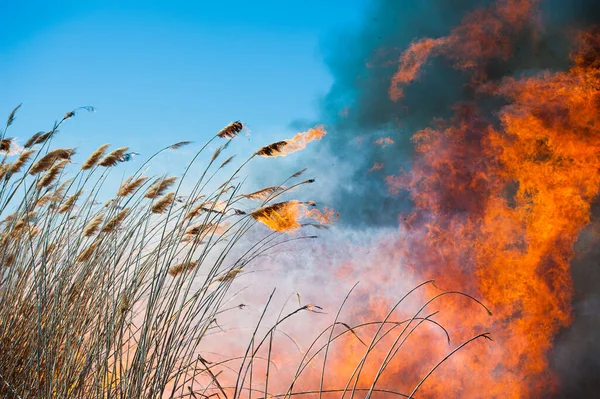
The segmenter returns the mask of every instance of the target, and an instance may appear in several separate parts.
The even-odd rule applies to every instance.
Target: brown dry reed
[[[1,139],[0,142],[0,151],[7,152],[9,151],[11,146],[12,140],[11,138],[6,138],[8,139]]]
[[[281,153],[282,149],[288,145],[288,141],[280,141],[268,145],[263,147],[256,152],[256,154],[265,157],[270,157],[275,156]]]
[[[154,199],[160,196],[170,187],[174,184],[178,177],[167,177],[158,179],[147,191],[144,196],[145,197],[150,199]]]
[[[351,326],[335,319],[301,355],[297,371],[288,376],[289,385],[272,386],[269,381],[271,358],[283,322],[299,312],[318,311],[314,304],[283,312],[269,323],[263,316],[273,307],[272,294],[239,354],[228,355],[224,348],[210,343],[209,337],[236,333],[221,329],[221,323],[238,318],[244,304],[234,305],[246,270],[259,258],[282,245],[313,237],[298,231],[292,236],[271,231],[255,222],[262,215],[283,210],[288,201],[272,205],[266,204],[257,212],[251,199],[271,200],[289,192],[281,186],[301,173],[283,181],[281,185],[243,193],[240,174],[253,155],[228,175],[212,162],[229,148],[221,146],[215,155],[205,154],[206,147],[214,141],[234,139],[244,126],[239,122],[230,123],[198,150],[182,176],[157,179],[146,192],[139,190],[147,180],[142,175],[150,161],[165,151],[175,151],[191,143],[181,142],[168,146],[150,157],[122,184],[114,198],[106,199],[116,188],[106,187],[110,173],[118,173],[128,147],[121,147],[105,156],[108,145],[102,145],[72,171],[69,165],[75,150],[66,148],[50,149],[51,139],[65,120],[71,120],[80,108],[69,112],[47,132],[38,132],[25,143],[25,149],[11,164],[8,154],[0,165],[5,172],[0,189],[0,397],[8,399],[43,398],[127,399],[132,398],[194,398],[251,399],[319,394],[364,395],[379,388],[358,385],[361,364],[341,389],[325,391],[319,377],[308,385],[298,382],[309,369],[313,375],[327,376],[326,358],[330,343],[345,339],[361,339],[365,358],[378,347],[379,339],[394,327],[394,335],[403,339],[411,335],[416,325],[424,324],[425,317],[417,313],[412,319],[396,325],[389,317],[379,323]],[[379,326],[380,330],[369,344],[363,330]],[[18,106],[10,114],[1,139],[15,119]],[[277,151],[277,143],[258,152]],[[210,355],[214,351],[224,353],[221,357]],[[231,163],[232,156],[220,165]]]
[[[117,193],[117,196],[121,197],[125,197],[132,194],[144,184],[148,177],[141,177],[134,179],[132,175],[122,184]]]
[[[42,188],[47,187],[55,181],[58,176],[66,166],[70,162],[67,160],[63,160],[58,163],[51,166],[47,172],[39,179],[37,186],[38,188]]]
[[[243,128],[243,124],[239,121],[234,121],[236,122],[232,122],[226,126],[217,133],[217,136],[221,138],[227,138],[231,139],[238,135],[239,134]]]
[[[130,208],[126,208],[121,210],[117,213],[117,214],[107,221],[102,228],[102,232],[106,233],[110,233],[115,231],[123,221],[130,212],[131,210]]]
[[[173,204],[175,197],[175,192],[171,192],[156,201],[153,205],[151,209],[151,212],[157,214],[161,214],[165,212],[169,207],[169,206]]]
[[[198,262],[194,261],[191,261],[182,263],[172,266],[168,271],[169,275],[173,276],[174,277],[191,270],[195,268],[198,264]]]
[[[100,166],[107,167],[112,167],[116,165],[123,157],[127,152],[129,148],[129,147],[125,146],[114,150],[105,156],[99,163]]]
[[[34,175],[49,169],[54,165],[56,161],[61,160],[70,160],[71,156],[75,153],[75,149],[68,149],[60,148],[49,152],[36,162],[32,166],[29,171],[29,175]]]
[[[276,186],[271,186],[273,187],[268,187],[245,195],[246,198],[254,200],[261,200],[263,201],[278,193],[279,192],[283,191],[286,187]]]
[[[13,163],[9,165],[8,172],[11,174],[17,173],[21,171],[22,167],[28,162],[31,157],[35,152],[35,150],[26,150],[22,152],[21,152],[18,157]]]
[[[85,225],[82,235],[85,237],[88,237],[94,235],[99,229],[102,222],[104,218],[104,213],[99,213],[90,220],[88,224]]]
[[[104,155],[110,144],[103,144],[94,151],[86,160],[83,164],[81,168],[82,170],[86,170],[90,169],[95,166],[98,162]]]

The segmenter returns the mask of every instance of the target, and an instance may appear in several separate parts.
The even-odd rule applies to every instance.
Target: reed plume
[[[0,164],[0,179],[4,178],[6,176],[10,174],[8,173],[11,166],[12,165],[6,164]]]
[[[147,177],[140,177],[132,181],[133,175],[123,182],[118,191],[116,196],[124,197],[134,193],[137,189],[141,187],[147,179]]]
[[[75,204],[80,195],[83,193],[83,190],[79,190],[79,191],[67,199],[64,204],[61,205],[58,211],[59,214],[63,214],[71,210]]]
[[[49,152],[46,154],[35,163],[32,166],[29,171],[29,175],[34,175],[49,169],[54,165],[57,160],[70,160],[72,156],[75,152],[75,149],[60,148]]]
[[[176,143],[169,146],[170,149],[177,150],[192,143],[191,141],[182,141],[177,143]]]
[[[160,214],[166,211],[170,205],[174,202],[175,194],[174,192],[170,192],[159,199],[154,203],[151,209],[151,212],[156,214]]]
[[[56,178],[57,178],[59,174],[70,161],[65,159],[58,163],[51,166],[49,170],[40,178],[37,184],[38,189],[46,187],[53,183]]]
[[[144,195],[145,198],[154,199],[163,194],[177,179],[177,177],[168,177],[164,178],[160,178],[148,189]]]
[[[15,119],[16,113],[20,108],[21,108],[22,104],[23,103],[19,104],[12,110],[7,119],[6,125],[6,128],[10,127],[16,118]]]
[[[41,131],[36,133],[29,138],[24,145],[24,148],[27,149],[33,147],[34,145],[41,144],[48,140],[52,135],[54,131],[45,132]]]
[[[84,237],[88,237],[93,235],[98,231],[99,227],[102,222],[104,217],[104,213],[99,213],[85,226],[82,234]]]
[[[53,193],[47,192],[47,193],[40,197],[36,202],[35,206],[38,207],[42,207],[53,201]]]
[[[21,152],[19,156],[10,166],[8,170],[8,173],[13,174],[18,173],[24,165],[31,157],[34,152],[35,154],[35,150],[26,150]]]
[[[213,281],[217,282],[224,282],[232,280],[239,274],[242,273],[243,269],[239,268],[235,268],[235,269],[230,270],[226,273],[219,276]]]
[[[105,233],[107,233],[114,232],[129,213],[131,209],[127,208],[126,208],[122,210],[116,215],[105,223],[101,231]]]
[[[314,219],[321,223],[328,223],[333,220],[333,217],[329,218],[325,215],[315,210],[308,211],[306,205],[315,206],[314,201],[305,201],[301,202],[296,200],[291,200],[273,204],[259,208],[250,213],[251,217],[267,226],[274,231],[284,232],[303,227],[299,222],[299,218],[306,217]]]
[[[83,164],[81,168],[82,170],[86,170],[90,169],[95,166],[98,162],[103,156],[105,152],[111,144],[103,144],[94,151],[87,159]]]
[[[51,198],[49,199],[53,202],[57,202],[62,201],[63,197],[64,199],[65,191],[69,185],[70,186],[73,180],[74,179],[68,179],[64,181],[55,189],[55,190],[52,194]]]
[[[235,121],[230,123],[222,129],[217,133],[217,136],[221,138],[227,138],[231,139],[235,137],[236,135],[240,133],[243,128],[243,124],[239,121]]]
[[[279,155],[284,147],[288,145],[289,144],[285,141],[280,141],[268,145],[263,147],[256,152],[256,154],[265,157],[270,157]]]
[[[184,219],[187,220],[194,218],[200,215],[203,211],[204,207],[204,203],[201,203],[201,204],[194,206],[186,215]]]
[[[263,201],[284,190],[285,188],[286,187],[278,186],[272,186],[257,191],[249,194],[244,195],[244,197],[249,199],[256,200],[263,200]]]
[[[0,152],[8,152],[10,149],[12,142],[12,138],[6,138],[0,140]]]
[[[178,264],[169,268],[168,273],[170,275],[174,277],[191,270],[198,266],[198,262],[194,261],[189,261],[191,262],[186,262]]]
[[[290,178],[295,178],[301,176],[307,169],[308,168],[304,168],[302,169],[297,172],[293,174],[292,174]]]
[[[104,157],[99,163],[100,166],[107,167],[111,167],[115,166],[118,162],[120,162],[123,157],[126,153],[128,151],[129,147],[125,146],[114,150]]]
[[[76,261],[77,262],[86,262],[90,260],[97,247],[103,242],[99,239],[97,240],[96,240],[85,249],[77,256]]]
[[[283,141],[275,142],[260,149],[256,154],[265,157],[284,156],[297,151],[304,149],[309,142],[316,140],[320,140],[326,133],[325,129],[321,126],[318,126],[307,131],[296,134],[293,138]]]
[[[215,226],[215,224],[213,223],[204,223],[206,224],[195,225],[190,227],[186,230],[185,234],[190,235],[198,235],[202,234],[211,228]]]
[[[122,316],[131,309],[132,305],[131,300],[129,293],[125,292],[119,296],[119,298],[118,313],[120,317]]]

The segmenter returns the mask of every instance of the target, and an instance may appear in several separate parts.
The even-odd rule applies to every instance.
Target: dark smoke
[[[354,166],[348,182],[342,182],[331,205],[341,212],[340,223],[357,227],[396,226],[398,214],[411,208],[407,196],[389,196],[383,178],[409,168],[413,149],[410,138],[415,131],[431,125],[434,118],[449,118],[453,113],[452,106],[460,102],[473,102],[476,95],[466,84],[468,80],[466,75],[453,69],[444,59],[433,59],[425,69],[422,79],[406,88],[404,101],[396,103],[389,100],[388,91],[391,78],[396,69],[398,57],[415,38],[445,36],[470,10],[488,5],[492,1],[454,0],[380,0],[372,3],[360,31],[337,37],[325,46],[325,60],[335,80],[332,88],[322,101],[322,120],[330,132],[326,139],[332,152],[342,161]],[[561,389],[556,398],[592,398],[600,391],[600,252],[596,238],[583,235],[577,247],[579,255],[573,263],[575,294],[573,309],[574,323],[557,338],[550,360],[552,366],[561,376]],[[574,36],[577,31],[600,23],[600,0],[542,0],[540,7],[544,31],[533,40],[529,34],[514,38],[514,56],[506,62],[492,61],[486,68],[487,76],[492,79],[535,73],[544,69],[557,71],[567,69]],[[376,139],[389,136],[395,143],[384,148],[373,144]],[[385,164],[381,170],[367,172],[376,162]],[[600,221],[600,207],[595,207],[593,216]],[[478,98],[478,105],[485,110],[487,105]]]
[[[434,58],[425,69],[422,79],[406,88],[404,101],[394,102],[389,99],[388,90],[391,78],[397,67],[397,59],[413,40],[425,37],[435,38],[447,35],[469,11],[492,4],[491,0],[380,0],[372,3],[366,13],[362,28],[357,32],[350,32],[332,39],[324,46],[325,60],[334,78],[334,83],[329,93],[323,98],[321,122],[326,124],[329,134],[326,139],[333,153],[343,161],[350,163],[354,169],[349,181],[339,189],[332,205],[341,212],[340,222],[356,226],[391,226],[396,224],[398,213],[410,209],[410,201],[402,193],[394,197],[388,195],[383,178],[409,168],[413,149],[410,139],[414,132],[431,125],[433,118],[447,118],[453,115],[452,106],[460,102],[474,101],[475,93],[467,86],[468,76],[454,69],[442,58]],[[506,62],[491,62],[485,73],[492,79],[538,71],[542,69],[563,70],[569,66],[569,53],[575,31],[599,21],[600,2],[593,0],[542,0],[541,8],[544,30],[533,43],[530,35],[514,38],[515,56]],[[395,143],[382,148],[372,142],[383,137],[390,137]],[[376,162],[384,165],[383,169],[368,172]]]
[[[557,398],[563,399],[596,397],[600,391],[600,335],[600,247],[598,243],[597,230],[594,235],[594,228],[590,227],[582,233],[576,247],[577,255],[571,266],[572,273],[575,289],[575,294],[572,306],[574,322],[569,328],[564,330],[561,335],[557,338],[551,358],[552,367],[561,375],[561,391]],[[592,225],[600,223],[600,203],[596,203],[593,212],[594,216]]]

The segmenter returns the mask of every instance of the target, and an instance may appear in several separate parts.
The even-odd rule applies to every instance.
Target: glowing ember
[[[369,172],[371,172],[383,169],[384,168],[384,164],[379,162],[375,162],[373,166],[369,169]]]
[[[383,137],[385,138],[380,138],[375,141],[374,140],[374,144],[379,145],[383,148],[384,148],[388,145],[394,144],[394,141],[389,137]]]

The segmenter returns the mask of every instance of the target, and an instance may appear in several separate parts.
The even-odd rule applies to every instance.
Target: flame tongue
[[[316,140],[320,140],[327,134],[323,126],[319,125],[304,132],[297,133],[293,138],[286,140],[273,143],[260,149],[256,154],[265,157],[272,157],[285,156],[304,149],[309,142]]]

